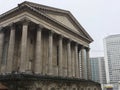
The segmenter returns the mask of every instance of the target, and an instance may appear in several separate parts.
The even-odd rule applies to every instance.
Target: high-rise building
[[[91,68],[92,80],[96,82],[99,82],[101,85],[103,90],[104,90],[104,86],[106,83],[106,78],[105,65],[104,57],[93,57],[95,58],[90,58]]]
[[[93,81],[98,82],[100,82],[99,73],[98,60],[98,58],[90,58],[91,66],[91,73],[92,75],[91,76]]]
[[[98,82],[102,84],[106,84],[106,77],[105,68],[104,57],[96,57],[94,58],[90,58],[91,66],[92,80]]]
[[[104,41],[104,48],[105,56],[106,70],[107,83],[113,84],[113,86],[114,90],[118,90],[118,83],[120,80],[120,34],[116,34],[118,35],[111,35],[105,38]]]

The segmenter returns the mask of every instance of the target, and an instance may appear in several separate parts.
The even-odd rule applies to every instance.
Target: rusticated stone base
[[[71,78],[63,77],[47,76],[46,74],[46,76],[31,74],[8,74],[4,75],[0,75],[0,82],[8,88],[8,90],[101,90],[100,84],[89,80],[85,80],[77,78]]]

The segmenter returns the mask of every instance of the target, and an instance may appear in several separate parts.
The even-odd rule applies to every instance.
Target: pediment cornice
[[[72,33],[73,31],[72,29],[68,27],[56,20],[52,18],[43,12],[39,10],[40,8],[41,10],[46,11],[46,10],[50,12],[51,10],[53,12],[65,14],[69,16],[76,24],[85,35],[85,36],[79,34],[81,37],[85,39],[89,42],[92,42],[93,40],[89,35],[84,29],[77,21],[72,14],[68,11],[54,8],[46,6],[33,3],[29,2],[26,2],[26,1],[22,3],[18,5],[19,6],[15,8],[1,15],[0,14],[0,19],[4,18],[5,16],[9,15],[14,12],[18,11],[22,9],[27,8],[33,11],[34,12],[39,14],[45,18],[57,24],[58,25],[59,25],[64,28],[71,31]],[[74,31],[74,33],[77,34],[78,34],[78,33]],[[39,9],[35,9],[38,8],[39,8]]]
[[[24,2],[25,3],[30,3],[28,4],[34,7],[38,8],[44,11],[54,12],[55,13],[59,13],[66,14],[66,15],[70,17],[68,18],[72,18],[70,19],[74,21],[72,22],[75,22],[77,25],[89,39],[91,39],[92,42],[93,40],[85,30],[76,19],[71,13],[70,11],[60,9],[47,6],[34,3],[30,2],[26,2],[28,1]]]

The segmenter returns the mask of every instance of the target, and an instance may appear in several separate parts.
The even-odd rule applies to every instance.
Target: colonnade
[[[49,34],[48,39],[49,46],[48,44],[48,75],[54,75],[53,70],[53,37],[56,33],[59,36],[58,39],[58,61],[59,65],[58,66],[58,76],[63,76],[63,53],[62,55],[63,49],[63,40],[66,39],[67,39],[67,76],[70,77],[75,77],[83,79],[89,79],[91,78],[90,71],[89,53],[89,48],[83,46],[78,43],[73,41],[69,38],[63,37],[63,36],[52,31],[53,30],[48,30]],[[29,22],[28,21],[24,21],[22,24],[22,29],[21,42],[20,59],[19,72],[26,72],[27,68],[27,66],[26,66],[28,62],[27,61],[27,39],[29,26]],[[41,43],[42,43],[41,41],[42,31],[44,27],[40,25],[36,25],[38,26],[37,29],[36,37],[35,52],[34,69],[34,73],[38,74],[42,74],[42,70],[44,69],[42,66],[42,62],[43,62],[41,58],[42,54]],[[9,45],[7,51],[7,59],[4,70],[6,71],[4,72],[11,73],[13,70],[13,62],[15,42],[15,31],[16,29],[15,24],[13,24],[8,27],[10,27],[9,31],[10,31],[9,41]],[[1,62],[2,62],[3,54],[4,42],[5,44],[4,39],[5,35],[4,34],[5,31],[2,27],[0,30],[0,72],[2,73],[2,66],[4,66]],[[74,47],[75,55],[73,58],[74,60],[71,59],[71,43],[74,43]],[[79,53],[81,52],[81,57],[79,57]],[[81,72],[80,71],[80,62],[81,64]],[[80,76],[80,72],[81,74],[83,76]],[[86,55],[83,53],[86,52]],[[85,74],[85,70],[87,70],[86,72]],[[86,65],[84,63],[85,61]],[[80,60],[81,58],[81,62]]]

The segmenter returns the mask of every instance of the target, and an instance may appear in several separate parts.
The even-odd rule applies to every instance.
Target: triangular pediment
[[[75,26],[74,22],[72,22],[72,21],[69,16],[69,15],[66,14],[67,11],[59,9],[46,6],[33,3],[29,2],[28,4],[41,12],[42,12],[51,18],[62,24],[67,27],[76,32],[79,34],[81,34],[83,35],[82,31],[81,33],[80,32],[79,30],[78,27]],[[45,11],[46,10],[48,11]]]
[[[63,25],[71,29],[72,31],[77,33],[90,40],[91,41],[93,41],[89,34],[85,31],[85,30],[74,17],[69,11],[64,10],[52,7],[46,6],[39,4],[28,2],[27,2],[29,5],[33,7],[42,12],[51,18],[57,21],[58,22],[59,22]]]
[[[72,30],[78,33],[80,33],[80,32],[76,26],[75,27],[73,23],[71,22],[73,21],[69,21],[71,20],[65,15],[60,14],[62,15],[58,14],[50,13],[47,13],[47,15],[61,23],[67,27],[71,28]]]
[[[81,36],[85,38],[89,41],[91,41],[89,42],[93,41],[92,39],[82,26],[81,26],[71,13],[68,11],[55,8],[51,7],[38,4],[30,2],[25,1],[25,2],[22,3],[18,5],[19,6],[9,12],[6,13],[0,16],[1,17],[2,17],[10,13],[11,13],[16,10],[16,11],[20,9],[21,6],[21,8],[25,7],[29,8],[31,11],[36,12],[38,13],[36,14],[40,14],[46,18],[50,19],[51,21],[55,22],[61,26],[64,27],[69,30],[75,33],[76,33]]]

